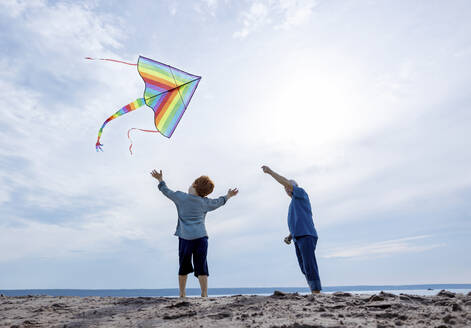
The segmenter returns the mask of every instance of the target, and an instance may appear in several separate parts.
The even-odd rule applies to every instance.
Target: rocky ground
[[[155,297],[124,298],[108,297],[60,297],[38,296],[8,297],[0,296],[0,327],[169,327],[256,327],[285,328],[342,327],[428,327],[471,327],[471,293],[465,295],[442,291],[435,296],[397,295],[382,292],[374,295],[355,295],[339,292],[332,294],[308,295],[288,294],[277,292],[270,296],[239,296],[208,298],[190,298],[184,299]]]

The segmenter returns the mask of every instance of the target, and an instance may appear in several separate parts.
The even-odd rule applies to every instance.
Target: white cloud
[[[446,246],[442,243],[438,244],[418,244],[417,242],[432,237],[427,235],[420,236],[417,236],[385,241],[359,245],[345,245],[341,247],[330,249],[325,251],[326,255],[321,256],[325,258],[351,258],[370,259],[378,257],[390,256],[401,253],[414,253],[427,251],[436,248]]]
[[[311,16],[313,10],[317,4],[317,1],[313,0],[279,0],[278,6],[284,17],[278,27],[284,29],[289,29],[303,24],[307,22]]]
[[[120,18],[107,15],[99,15],[94,12],[92,7],[86,4],[70,3],[63,3],[59,2],[53,5],[48,5],[46,1],[37,1],[20,1],[14,2],[6,7],[6,12],[16,19],[28,31],[34,34],[35,38],[30,39],[30,48],[37,51],[36,55],[42,54],[68,56],[71,61],[75,61],[77,57],[81,59],[88,54],[102,54],[110,47],[116,48],[121,47],[121,42],[117,40],[125,34],[119,28]]]
[[[259,0],[251,3],[249,10],[241,12],[242,28],[239,30],[233,33],[233,37],[242,39],[264,26],[274,24],[274,28],[287,30],[301,25],[307,22],[311,16],[313,10],[317,3],[315,0]]]
[[[30,0],[32,1],[24,0],[3,0],[1,4],[0,4],[5,10],[8,13],[13,17],[17,17],[23,13],[23,12],[29,8],[39,8],[44,6],[44,0]]]
[[[243,26],[240,31],[237,31],[232,35],[236,38],[240,38],[242,39],[246,37],[261,26],[267,24],[271,21],[268,16],[269,12],[269,7],[265,4],[261,2],[253,2],[250,8],[247,12],[242,13],[242,17]]]
[[[197,13],[201,14],[208,14],[213,17],[215,17],[219,4],[219,0],[199,0],[194,3],[193,7]]]

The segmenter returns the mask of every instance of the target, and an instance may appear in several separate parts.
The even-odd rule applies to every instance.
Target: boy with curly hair
[[[159,181],[158,188],[165,196],[174,202],[177,208],[178,216],[178,221],[175,235],[179,237],[179,273],[178,271],[179,283],[180,297],[186,297],[186,287],[187,275],[192,272],[198,279],[200,284],[202,297],[207,297],[207,281],[209,274],[207,262],[208,237],[205,226],[205,217],[207,212],[215,210],[226,203],[228,199],[238,194],[238,188],[228,190],[227,194],[216,199],[212,199],[205,197],[212,192],[214,188],[214,184],[208,176],[201,176],[194,181],[189,188],[187,193],[179,191],[173,191],[168,188],[163,178],[162,170],[159,172],[153,170],[150,175]]]

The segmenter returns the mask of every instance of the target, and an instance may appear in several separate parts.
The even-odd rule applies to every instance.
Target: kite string
[[[133,66],[137,66],[137,64],[135,63],[131,63],[118,60],[105,58],[97,58],[85,57],[85,59],[92,60],[99,60],[115,62],[129,65]]]
[[[149,130],[137,128],[131,128],[130,130],[129,128],[127,135],[128,133],[128,139],[130,140],[130,144],[129,149],[131,155],[133,155],[132,148],[133,144],[132,140],[130,136],[130,132],[133,130],[138,130],[144,132],[159,133],[159,131],[157,130]]]

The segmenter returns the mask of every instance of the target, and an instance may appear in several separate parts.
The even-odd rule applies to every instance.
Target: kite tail
[[[107,118],[99,130],[96,145],[96,151],[103,151],[102,146],[104,145],[100,143],[100,139],[104,128],[110,121],[116,118],[134,110],[144,105],[145,103],[145,99],[143,98],[139,98],[134,101],[130,103],[123,107],[114,114]]]
[[[133,146],[132,140],[130,136],[130,132],[133,130],[138,130],[144,132],[159,133],[159,131],[157,130],[148,130],[136,128],[132,128],[128,130],[128,139],[130,140],[130,144],[129,149],[131,155],[133,155],[132,150],[132,144]]]

